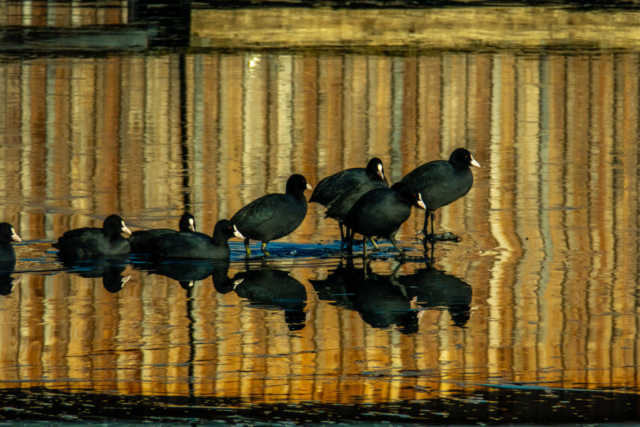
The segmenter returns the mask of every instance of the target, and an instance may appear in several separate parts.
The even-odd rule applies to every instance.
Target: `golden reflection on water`
[[[376,402],[422,398],[461,387],[496,382],[526,382],[571,388],[628,388],[638,392],[640,341],[638,337],[638,53],[540,54],[437,54],[386,56],[359,54],[291,54],[254,52],[88,58],[55,58],[0,62],[0,181],[0,219],[14,224],[26,244],[18,246],[18,270],[29,270],[11,295],[0,298],[0,378],[6,387],[40,385],[136,394],[196,394],[243,398],[248,401]],[[307,294],[305,328],[290,333],[282,309],[256,308],[235,293],[218,293],[209,278],[187,292],[173,280],[128,267],[123,274],[132,276],[119,293],[108,293],[101,279],[48,271],[61,268],[46,245],[69,228],[100,224],[109,213],[119,212],[131,227],[176,227],[181,212],[192,209],[201,230],[209,233],[218,219],[227,218],[258,195],[282,191],[290,173],[303,173],[313,185],[325,176],[348,167],[362,167],[371,156],[381,157],[392,183],[426,160],[445,158],[458,146],[467,146],[483,167],[475,172],[474,188],[464,199],[438,211],[436,227],[463,236],[461,244],[438,243],[436,268],[472,286],[471,316],[464,329],[453,325],[446,308],[422,310],[417,333],[406,334],[398,327],[372,328],[355,309],[321,300],[310,281],[326,279],[337,266],[337,259],[291,258],[270,261],[304,286]],[[282,241],[320,250],[339,236],[336,223],[324,219],[323,208],[312,204],[303,226]],[[402,227],[399,240],[419,253],[413,233],[422,226],[423,216],[418,212]],[[397,265],[392,261],[373,261],[372,272],[389,276]],[[409,277],[425,264],[411,262],[399,267],[398,277]],[[244,264],[233,262],[229,276],[244,271]],[[234,259],[241,259],[241,248],[235,245]]]

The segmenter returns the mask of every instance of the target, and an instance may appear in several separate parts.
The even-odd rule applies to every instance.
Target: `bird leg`
[[[435,212],[432,211],[430,214],[431,220],[431,234],[433,241],[434,243],[436,239],[435,228]]]
[[[346,236],[347,242],[347,251],[350,257],[351,256],[353,255],[353,240],[355,232],[354,231],[347,228],[347,238]]]
[[[367,244],[366,246],[367,237],[365,236],[363,236],[363,258],[366,264],[367,256]]]
[[[244,242],[246,250],[246,254],[247,258],[249,258],[251,257],[251,253],[249,245],[249,240],[248,238],[244,240]]]
[[[428,235],[427,231],[429,220],[430,214],[428,210],[425,214],[424,224],[422,229],[423,235],[423,243],[424,251],[427,252]]]
[[[431,247],[431,252],[429,257],[428,258],[427,264],[429,267],[433,267],[435,264],[435,244],[436,243],[432,242]]]
[[[435,233],[435,212],[431,211],[426,211],[423,229],[424,238],[423,240],[424,252],[426,253],[428,249],[427,246],[428,243],[435,243],[436,238]],[[429,225],[429,219],[431,219],[431,233],[427,233],[428,223]]]
[[[403,262],[406,258],[406,256],[404,252],[397,244],[395,238],[395,236],[391,236],[390,239],[390,240],[395,248],[399,253]]]
[[[341,250],[343,249],[345,242],[345,237],[343,229],[343,224],[340,222],[338,222],[339,227],[340,231],[341,239]]]
[[[270,257],[270,255],[268,251],[266,249],[267,244],[266,242],[262,242],[262,244],[261,248],[263,253],[266,257]]]

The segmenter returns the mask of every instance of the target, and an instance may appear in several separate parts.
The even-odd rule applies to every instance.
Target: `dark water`
[[[640,392],[638,176],[639,54],[636,49],[278,50],[162,47],[160,37],[142,49],[129,32],[130,46],[124,51],[101,47],[79,51],[38,49],[0,54],[0,221],[12,222],[24,243],[15,245],[19,260],[14,267],[0,273],[0,422],[195,423],[275,424],[578,424],[637,422]],[[453,232],[463,239],[438,243],[432,257],[426,258],[415,232],[423,226],[422,212],[414,212],[398,235],[399,244],[408,251],[408,262],[400,263],[388,241],[365,266],[360,256],[351,262],[340,255],[337,223],[324,218],[324,208],[313,204],[298,230],[268,247],[273,258],[245,261],[242,242],[234,240],[230,263],[150,263],[144,256],[69,265],[59,261],[51,245],[66,229],[100,225],[107,214],[119,213],[131,229],[176,228],[180,214],[190,210],[201,232],[210,233],[218,219],[229,218],[251,200],[270,192],[281,192],[290,173],[302,173],[313,186],[323,177],[348,167],[362,167],[370,157],[381,157],[391,183],[429,160],[447,158],[454,147],[466,146],[483,167],[474,171],[474,187],[466,197],[437,212],[436,229]],[[75,9],[56,3],[58,10],[30,1],[4,14],[2,25],[126,25],[133,18],[117,7]],[[49,21],[37,24],[39,9]]]

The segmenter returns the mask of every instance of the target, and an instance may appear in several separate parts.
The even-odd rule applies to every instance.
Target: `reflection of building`
[[[367,329],[357,316],[312,299],[302,341],[274,330],[267,313],[227,303],[211,287],[201,286],[194,312],[198,340],[195,373],[202,381],[200,390],[227,396],[247,396],[264,384],[291,399],[328,401],[363,395],[370,401],[421,397],[412,387],[455,387],[441,380],[504,378],[519,381],[558,381],[568,386],[582,382],[600,387],[636,386],[639,347],[635,298],[638,282],[637,249],[638,173],[638,53],[488,53],[392,52],[393,56],[374,53],[231,51],[206,50],[199,53],[3,59],[0,72],[0,217],[15,224],[25,240],[49,238],[117,211],[132,225],[173,227],[182,210],[192,207],[203,232],[261,194],[282,190],[289,173],[303,173],[312,184],[341,168],[363,166],[373,154],[381,158],[393,182],[420,163],[447,156],[458,145],[468,146],[482,165],[472,191],[465,198],[438,212],[438,227],[463,235],[463,243],[439,253],[442,268],[473,286],[472,314],[466,329],[449,329],[450,316],[426,310],[417,335]],[[0,300],[0,361],[7,366],[16,360],[28,368],[1,370],[6,381],[37,377],[46,371],[49,378],[81,379],[98,388],[131,387],[123,392],[184,392],[185,383],[163,382],[165,378],[187,376],[188,346],[170,346],[171,342],[188,342],[185,291],[166,280],[142,278],[138,273],[118,295],[64,276],[22,276],[23,284],[9,297]],[[337,239],[337,226],[323,219],[322,210],[312,205],[307,219],[289,241],[309,243]],[[398,376],[395,382],[357,376],[364,371],[375,372],[428,372],[432,377]],[[313,295],[306,280],[325,273],[322,268],[293,270],[292,274]],[[417,214],[403,227],[401,239],[408,243],[423,219]],[[129,376],[138,382],[112,384]]]
[[[167,47],[188,47],[189,41],[191,10],[189,0],[166,2],[147,0],[108,0],[95,3],[33,1],[0,2],[0,26],[5,27],[0,35],[0,51],[70,52],[79,51],[137,51],[160,46]]]

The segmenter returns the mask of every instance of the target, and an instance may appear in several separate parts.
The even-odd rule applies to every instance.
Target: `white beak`
[[[312,190],[314,188],[309,184],[307,183],[306,187],[308,190]]]
[[[377,174],[379,175],[381,179],[384,179],[383,167],[380,163],[378,166],[378,170]]]
[[[133,276],[129,275],[127,276],[123,276],[121,280],[121,285],[123,285]]]
[[[129,235],[131,235],[132,234],[130,230],[126,227],[124,222],[122,222],[122,228],[121,232],[123,232]]]
[[[475,167],[481,167],[479,163],[472,157],[474,156],[471,156],[471,165]]]
[[[17,234],[13,228],[13,226],[11,229],[12,233],[11,237],[13,241],[18,242],[22,242],[20,237]]]
[[[195,224],[193,219],[189,219],[189,230],[192,230],[190,231],[194,232],[196,231]]]
[[[244,237],[239,231],[235,225],[234,226],[234,236],[240,239],[244,239]]]
[[[234,284],[233,289],[235,290],[236,287],[241,284],[244,280],[244,278],[240,278],[238,279],[233,282]]]
[[[422,193],[418,193],[419,199],[418,203],[417,203],[419,207],[426,210],[426,208],[425,204],[422,199],[421,194]]]

